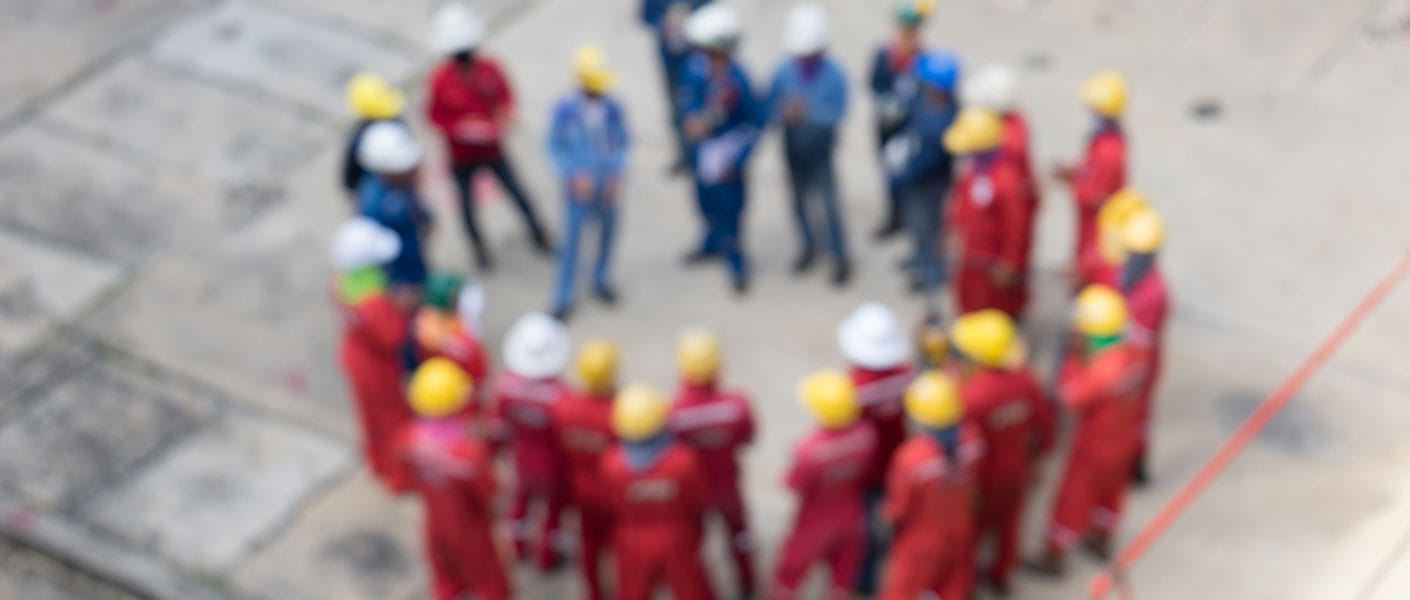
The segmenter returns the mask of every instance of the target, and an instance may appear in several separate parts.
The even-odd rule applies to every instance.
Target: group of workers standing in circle
[[[1156,258],[1164,237],[1161,217],[1127,181],[1123,115],[1128,90],[1119,72],[1101,70],[1080,88],[1094,124],[1081,162],[1054,170],[1071,191],[1078,217],[1071,324],[1053,386],[1038,381],[1018,326],[1028,300],[1029,257],[1040,188],[1028,155],[1028,126],[1015,100],[1015,72],[993,65],[963,78],[957,55],[924,47],[918,31],[931,10],[927,0],[902,0],[896,8],[896,35],[878,50],[871,78],[880,161],[888,177],[880,239],[909,231],[916,249],[904,265],[915,289],[932,295],[948,280],[959,316],[948,324],[932,313],[910,328],[884,303],[864,302],[837,324],[837,342],[845,368],[820,370],[798,382],[797,397],[816,427],[797,443],[784,484],[799,499],[796,516],[768,580],[758,579],[740,472],[741,452],[756,436],[749,394],[724,385],[722,342],[707,329],[689,328],[676,341],[679,384],[671,397],[646,384],[618,384],[620,349],[605,338],[574,345],[565,322],[573,307],[578,248],[588,223],[600,227],[592,290],[605,303],[618,299],[608,268],[630,136],[623,107],[610,93],[614,76],[600,47],[582,47],[573,58],[577,87],[553,107],[547,145],[566,197],[552,308],[520,316],[502,341],[502,365],[493,369],[480,320],[487,294],[477,281],[428,268],[421,247],[431,219],[416,190],[422,150],[404,120],[405,96],[375,74],[350,80],[347,98],[361,119],[350,141],[343,177],[358,212],[338,229],[333,239],[334,298],[345,320],[340,355],[361,421],[367,466],[391,492],[419,494],[425,507],[424,540],[436,599],[513,597],[505,564],[516,559],[549,571],[575,553],[586,598],[649,599],[659,586],[684,600],[716,597],[699,552],[706,523],[716,516],[728,533],[735,597],[794,598],[809,569],[821,562],[828,570],[827,598],[872,594],[888,600],[969,598],[978,583],[1006,595],[1019,558],[1020,522],[1038,461],[1057,445],[1059,416],[1071,415],[1071,444],[1041,553],[1025,562],[1035,572],[1060,577],[1075,546],[1107,557],[1128,486],[1142,482],[1168,299]],[[685,262],[724,262],[735,290],[746,291],[750,274],[740,235],[748,158],[763,129],[780,121],[801,246],[794,268],[806,272],[823,252],[833,255],[832,282],[846,285],[851,273],[833,165],[837,128],[849,104],[845,75],[828,53],[829,16],[816,4],[798,4],[787,17],[784,60],[765,95],[756,96],[734,53],[742,32],[738,14],[725,2],[644,0],[641,17],[656,34],[680,160],[675,169],[692,175],[704,231]],[[480,52],[485,25],[463,4],[444,4],[434,16],[429,40],[445,58],[429,77],[427,120],[444,135],[474,261],[485,272],[494,262],[475,214],[475,175],[486,168],[517,204],[535,249],[549,255],[555,246],[500,146],[513,114],[513,92],[497,64]],[[508,452],[513,474],[507,510],[502,507],[496,456]],[[496,543],[506,524],[513,548]]]

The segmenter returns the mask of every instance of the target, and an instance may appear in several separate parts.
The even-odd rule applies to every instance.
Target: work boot
[[[475,244],[475,248],[472,254],[475,263],[479,271],[486,274],[494,271],[494,262],[491,253],[482,244]]]
[[[615,291],[612,287],[604,285],[594,287],[594,292],[597,298],[603,303],[610,306],[616,305],[617,300],[617,295]]]
[[[736,296],[744,296],[747,292],[750,285],[750,277],[746,274],[741,273],[733,276],[732,279],[732,287]]]
[[[553,309],[550,314],[555,319],[563,323],[567,323],[572,314],[572,308],[569,306],[561,306]]]
[[[1105,562],[1111,558],[1111,534],[1107,532],[1094,531],[1084,538],[1083,543],[1083,547],[1091,556]]]
[[[697,266],[713,260],[717,255],[702,250],[695,250],[683,256],[682,263],[686,266]]]
[[[834,267],[831,281],[834,286],[839,288],[847,286],[850,281],[851,270],[849,261],[838,261]]]
[[[1009,585],[1007,579],[1002,579],[992,574],[984,576],[983,581],[985,585],[993,591],[995,595],[1005,598],[1009,597]]]
[[[1149,480],[1146,457],[1143,452],[1138,457],[1134,465],[1132,476],[1132,482],[1137,489],[1145,488],[1149,484]]]
[[[1065,557],[1063,553],[1052,549],[1048,549],[1038,558],[1024,561],[1024,567],[1029,570],[1048,577],[1056,578],[1060,578],[1066,574]]]
[[[812,250],[804,250],[793,263],[792,270],[795,275],[800,275],[808,271],[814,263],[816,255]]]
[[[531,231],[532,241],[533,245],[538,254],[548,256],[553,255],[554,250],[551,242],[542,229],[535,228]]]
[[[884,223],[875,230],[873,234],[874,240],[881,242],[893,237],[902,232],[902,224],[897,220],[892,220]]]

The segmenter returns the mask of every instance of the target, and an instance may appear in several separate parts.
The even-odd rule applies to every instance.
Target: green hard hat
[[[426,304],[439,310],[446,311],[453,311],[456,303],[456,297],[464,282],[462,276],[449,272],[435,272],[430,275],[426,284],[425,297]]]

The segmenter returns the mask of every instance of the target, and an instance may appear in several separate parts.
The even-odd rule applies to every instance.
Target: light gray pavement
[[[335,181],[347,120],[339,92],[350,72],[370,67],[405,84],[419,106],[421,76],[432,63],[420,40],[434,2],[354,0],[0,0],[0,287],[0,493],[63,525],[60,538],[126,550],[142,564],[102,574],[128,586],[154,569],[215,594],[255,598],[413,598],[425,595],[416,504],[385,496],[357,464],[356,431],[333,355],[336,331],[327,298],[326,240],[347,208]],[[926,37],[961,52],[970,66],[998,60],[1018,65],[1040,166],[1078,153],[1086,124],[1074,88],[1088,72],[1110,63],[1132,77],[1132,176],[1167,216],[1170,234],[1164,262],[1176,299],[1155,448],[1155,485],[1131,496],[1126,532],[1145,521],[1405,249],[1402,163],[1410,150],[1410,40],[1402,0],[1288,1],[954,0],[942,3]],[[857,302],[879,297],[914,319],[921,309],[891,267],[905,248],[870,243],[881,202],[862,80],[875,44],[887,31],[889,10],[870,2],[825,1],[837,24],[835,47],[856,86],[839,162],[857,274],[846,291],[786,273],[795,244],[777,140],[765,140],[752,169],[747,241],[758,275],[748,298],[734,299],[718,269],[681,270],[676,262],[697,233],[687,183],[664,176],[671,153],[652,43],[635,22],[635,1],[571,2],[478,1],[497,26],[487,48],[504,62],[519,94],[520,112],[510,149],[541,210],[556,224],[560,200],[541,146],[548,111],[568,84],[568,57],[580,42],[601,42],[611,55],[636,138],[615,268],[624,303],[604,310],[585,297],[572,325],[575,339],[604,334],[624,343],[628,377],[670,385],[672,336],[692,322],[717,328],[728,346],[728,380],[754,394],[763,434],[746,456],[746,487],[767,573],[794,505],[779,483],[792,443],[808,426],[791,395],[795,379],[818,366],[839,364],[832,327]],[[1138,598],[1403,598],[1410,594],[1410,442],[1405,441],[1410,292],[1401,287],[1132,573]],[[488,337],[495,343],[518,312],[545,307],[552,266],[531,254],[514,212],[498,198],[482,208],[500,268],[489,277]],[[1040,223],[1039,294],[1028,329],[1045,365],[1062,316],[1064,283],[1058,274],[1071,244],[1072,214],[1066,192],[1049,183]],[[417,114],[411,115],[430,152],[423,186],[439,219],[430,252],[436,264],[465,271],[468,259],[438,143]],[[35,568],[7,543],[0,551],[0,596],[105,597],[64,568]],[[738,2],[748,27],[742,56],[760,87],[779,58],[778,33],[789,3]],[[1021,577],[1016,598],[1079,598],[1095,565],[1081,560],[1061,584]],[[547,577],[521,569],[516,576],[524,598],[572,597],[578,587],[571,573]],[[1028,517],[1026,547],[1036,548],[1061,460],[1054,459]],[[61,554],[41,533],[7,522],[14,539]],[[710,562],[719,576],[729,571],[715,539]],[[1198,104],[1217,105],[1215,118],[1195,119]]]

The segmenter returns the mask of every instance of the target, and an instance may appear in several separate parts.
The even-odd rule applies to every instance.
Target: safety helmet
[[[951,378],[939,370],[930,370],[921,374],[906,387],[903,400],[906,412],[911,419],[922,426],[930,428],[943,428],[957,424],[963,416],[964,411],[957,386]]]
[[[716,380],[721,362],[721,345],[719,340],[711,331],[701,328],[692,328],[685,331],[678,340],[676,347],[677,366],[682,378],[693,383],[707,383]]]
[[[422,161],[422,151],[418,142],[408,127],[399,121],[386,120],[374,122],[367,127],[358,145],[356,157],[359,164],[364,168],[375,173],[405,173],[416,167]]]
[[[939,50],[926,52],[917,58],[914,64],[913,71],[915,75],[921,82],[952,94],[956,83],[960,76],[961,68],[960,63],[956,55],[948,51]]]
[[[858,306],[838,325],[837,338],[842,353],[850,364],[867,369],[880,370],[897,367],[905,361],[907,354],[907,341],[897,316],[890,308],[879,302],[871,301]]]
[[[617,370],[620,358],[619,348],[613,343],[604,339],[592,339],[585,343],[579,351],[576,357],[575,366],[578,376],[589,389],[595,391],[603,391],[611,389],[615,383]]]
[[[1152,209],[1147,208],[1136,212],[1130,215],[1122,228],[1121,233],[1124,248],[1129,252],[1143,254],[1155,253],[1163,243],[1164,232],[1163,219]]]
[[[933,0],[902,0],[897,3],[895,13],[897,21],[901,24],[914,27],[920,25],[924,20],[932,12],[934,4]]]
[[[826,12],[817,4],[810,2],[797,5],[789,14],[785,26],[783,45],[787,52],[796,56],[808,56],[816,54],[824,50],[828,43],[830,35],[830,24]]]
[[[961,94],[964,106],[981,106],[1003,113],[1007,112],[1013,108],[1015,103],[1015,90],[1017,77],[1013,69],[1004,64],[989,64],[981,68],[972,76],[966,78],[961,84]]]
[[[591,93],[598,94],[605,93],[611,86],[613,82],[613,76],[608,68],[605,52],[600,46],[592,44],[579,47],[575,52],[573,60],[575,77],[582,88]]]
[[[1127,100],[1127,85],[1123,76],[1114,69],[1107,68],[1099,71],[1084,82],[1081,89],[1081,95],[1085,103],[1095,112],[1105,117],[1112,118],[1120,116],[1124,110]]]
[[[503,351],[506,367],[509,371],[526,378],[535,379],[546,378],[560,374],[567,364],[571,352],[569,334],[565,326],[555,318],[540,312],[532,312],[524,315],[514,322],[505,337]]]
[[[1018,337],[1016,327],[1011,317],[1003,311],[991,308],[969,313],[958,318],[952,328],[952,337],[957,348],[965,355],[980,365],[987,367],[1002,367],[1009,356]]]
[[[401,242],[396,233],[370,218],[359,216],[345,221],[335,233],[331,247],[330,255],[333,266],[339,271],[350,271],[387,264],[397,257],[401,250]]]
[[[1126,303],[1121,294],[1109,286],[1098,284],[1091,284],[1082,289],[1076,299],[1073,316],[1073,323],[1078,332],[1090,336],[1106,337],[1122,333],[1125,328],[1128,318]]]
[[[459,275],[450,272],[438,271],[431,274],[428,278],[425,287],[425,304],[440,311],[448,312],[452,310],[456,296],[463,284],[463,280]]]
[[[437,418],[449,416],[458,412],[468,403],[473,387],[473,382],[470,376],[454,362],[441,356],[425,360],[412,375],[408,392],[408,401],[414,413],[424,418]]]
[[[376,120],[393,118],[401,115],[405,107],[405,94],[391,85],[382,76],[364,71],[355,75],[348,81],[345,93],[348,105],[356,116],[362,119]]]
[[[827,370],[814,373],[805,378],[799,383],[797,392],[801,402],[812,414],[818,423],[827,429],[838,429],[848,427],[856,421],[860,413],[854,383],[844,372],[833,370]]]
[[[650,439],[662,431],[666,425],[670,409],[665,397],[648,384],[634,383],[627,386],[618,393],[613,402],[611,415],[612,429],[619,438],[629,442]]]
[[[741,31],[739,15],[733,7],[722,2],[714,1],[703,5],[694,10],[688,17],[685,24],[685,34],[690,43],[703,49],[732,52],[738,43]]]
[[[1119,264],[1124,261],[1125,248],[1122,238],[1122,231],[1130,216],[1149,207],[1146,197],[1140,192],[1130,187],[1125,187],[1112,194],[1102,205],[1097,215],[1098,250],[1104,260],[1111,264]]]
[[[998,113],[987,107],[972,106],[964,108],[949,127],[945,130],[943,141],[946,148],[951,154],[960,155],[985,152],[998,147],[1002,137],[1002,122]]]
[[[471,51],[477,48],[483,41],[486,32],[484,23],[467,5],[457,2],[449,2],[440,6],[433,15],[430,40],[435,50],[441,54],[448,55]]]

